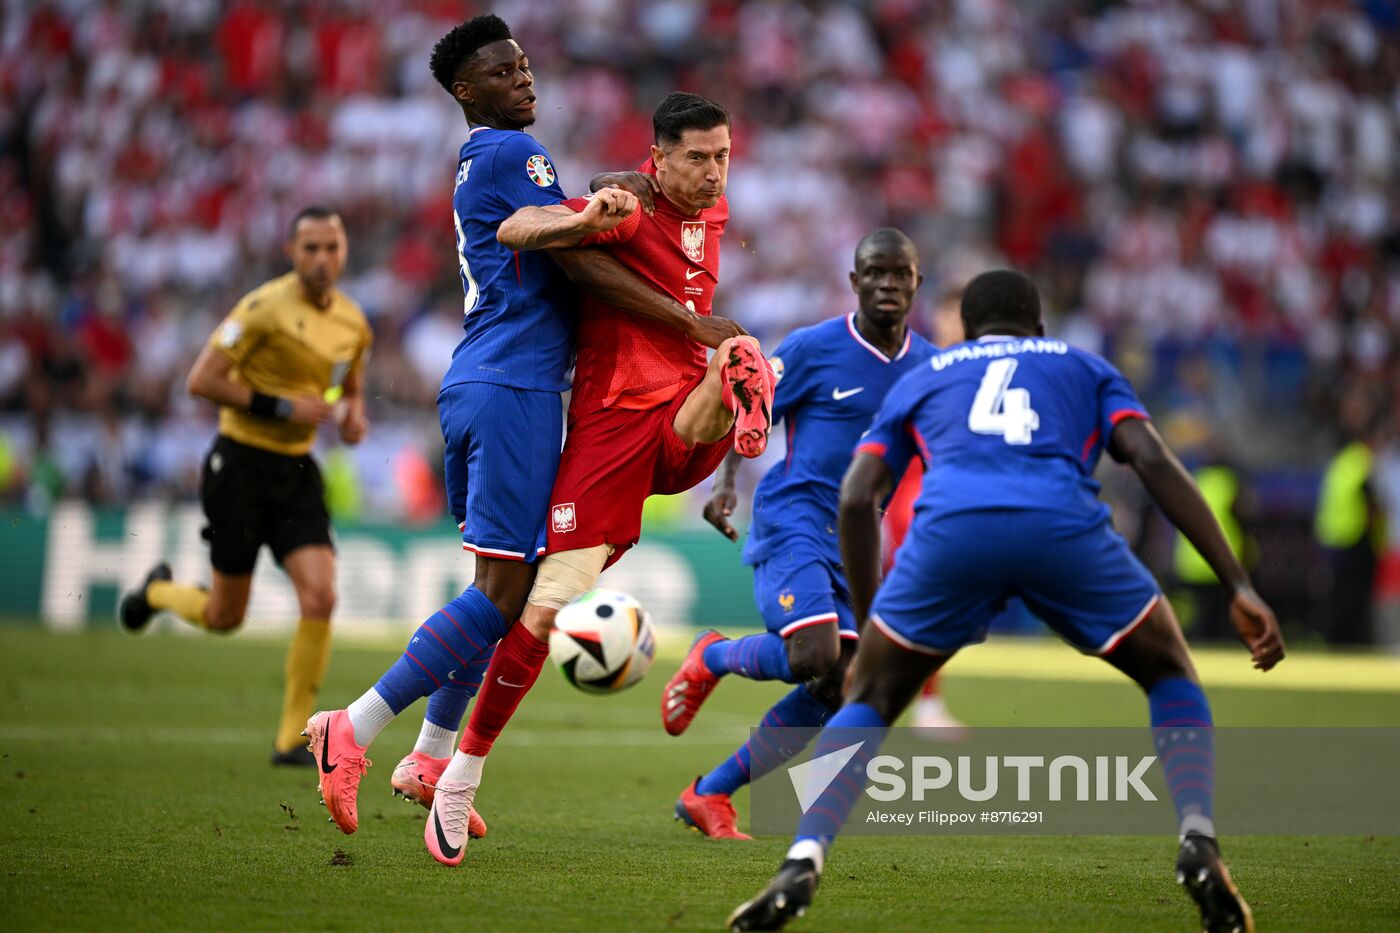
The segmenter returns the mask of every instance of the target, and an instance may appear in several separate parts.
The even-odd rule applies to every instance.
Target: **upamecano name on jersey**
[[[958,346],[933,356],[930,361],[934,371],[940,371],[955,363],[1016,355],[1026,353],[1048,353],[1062,355],[1068,353],[1069,347],[1064,341],[1041,337],[1031,338],[1012,338],[986,341]]]

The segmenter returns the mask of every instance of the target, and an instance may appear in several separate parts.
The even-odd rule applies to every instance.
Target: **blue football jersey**
[[[1125,418],[1148,417],[1129,382],[1106,360],[1057,340],[1040,337],[988,336],[940,351],[892,388],[859,450],[883,456],[893,471],[917,453],[927,466],[915,512],[916,525],[958,512],[1006,509],[1032,509],[1055,512],[1088,526],[1103,521],[1108,509],[1096,498],[1100,487],[1092,475],[1114,427]]]
[[[561,392],[569,388],[568,375],[573,359],[577,301],[564,273],[541,250],[516,253],[499,244],[495,236],[499,225],[524,205],[556,205],[565,198],[546,150],[537,140],[523,132],[476,127],[460,150],[453,201],[459,269],[464,291],[464,339],[456,346],[442,386],[473,382],[488,382],[519,388]]]
[[[775,370],[781,377],[774,394],[773,422],[785,421],[787,446],[785,459],[771,468],[755,490],[753,516],[744,553],[745,562],[757,565],[778,549],[802,539],[818,548],[835,566],[841,565],[836,530],[839,487],[859,439],[869,426],[888,390],[905,374],[924,367],[934,349],[928,341],[909,330],[903,348],[892,360],[858,334],[853,313],[792,332],[779,346],[771,358]]]

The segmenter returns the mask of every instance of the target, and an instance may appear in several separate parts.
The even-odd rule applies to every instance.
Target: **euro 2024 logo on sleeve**
[[[535,154],[528,159],[526,165],[527,174],[538,187],[548,187],[555,182],[555,173],[553,167],[543,155]]]

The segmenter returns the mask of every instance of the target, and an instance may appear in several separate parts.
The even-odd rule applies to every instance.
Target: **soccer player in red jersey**
[[[464,816],[474,800],[486,754],[543,668],[555,614],[573,599],[592,589],[600,573],[638,540],[645,497],[688,490],[713,473],[730,448],[749,458],[762,454],[771,425],[773,375],[755,339],[745,336],[724,340],[708,363],[704,347],[675,330],[647,323],[591,296],[584,296],[577,343],[578,352],[566,440],[551,501],[547,548],[523,616],[499,643],[459,749],[438,784],[425,829],[425,843],[436,860],[453,866],[461,861],[467,841]],[[729,116],[722,106],[698,95],[674,92],[654,112],[655,143],[641,172],[656,179],[653,211],[637,211],[607,233],[580,236],[577,219],[588,199],[520,209],[498,227],[497,240],[512,250],[589,246],[604,247],[630,271],[701,316],[709,316],[719,269],[719,244],[729,214],[724,196],[731,140]]]

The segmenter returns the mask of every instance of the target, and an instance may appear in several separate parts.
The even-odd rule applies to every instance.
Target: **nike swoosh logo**
[[[512,688],[522,689],[527,686],[524,684],[514,684],[504,680],[502,677],[498,676],[497,681],[500,684],[505,687]]]
[[[323,736],[323,750],[321,758],[321,769],[323,773],[329,774],[338,768],[338,764],[333,764],[328,767],[326,763],[328,759],[329,733],[329,725],[327,725],[326,730]]]
[[[833,388],[832,399],[839,401],[864,391],[864,387],[858,387],[853,389],[843,391],[838,388]]]
[[[687,282],[691,280],[695,277],[705,272],[705,269],[694,269],[690,270],[687,270],[685,274]]]
[[[434,813],[434,827],[436,832],[438,844],[444,855],[451,859],[455,859],[461,850],[461,847],[452,847],[446,838],[436,813]]]
[[[446,678],[450,681],[455,681],[456,669],[450,671]]]

